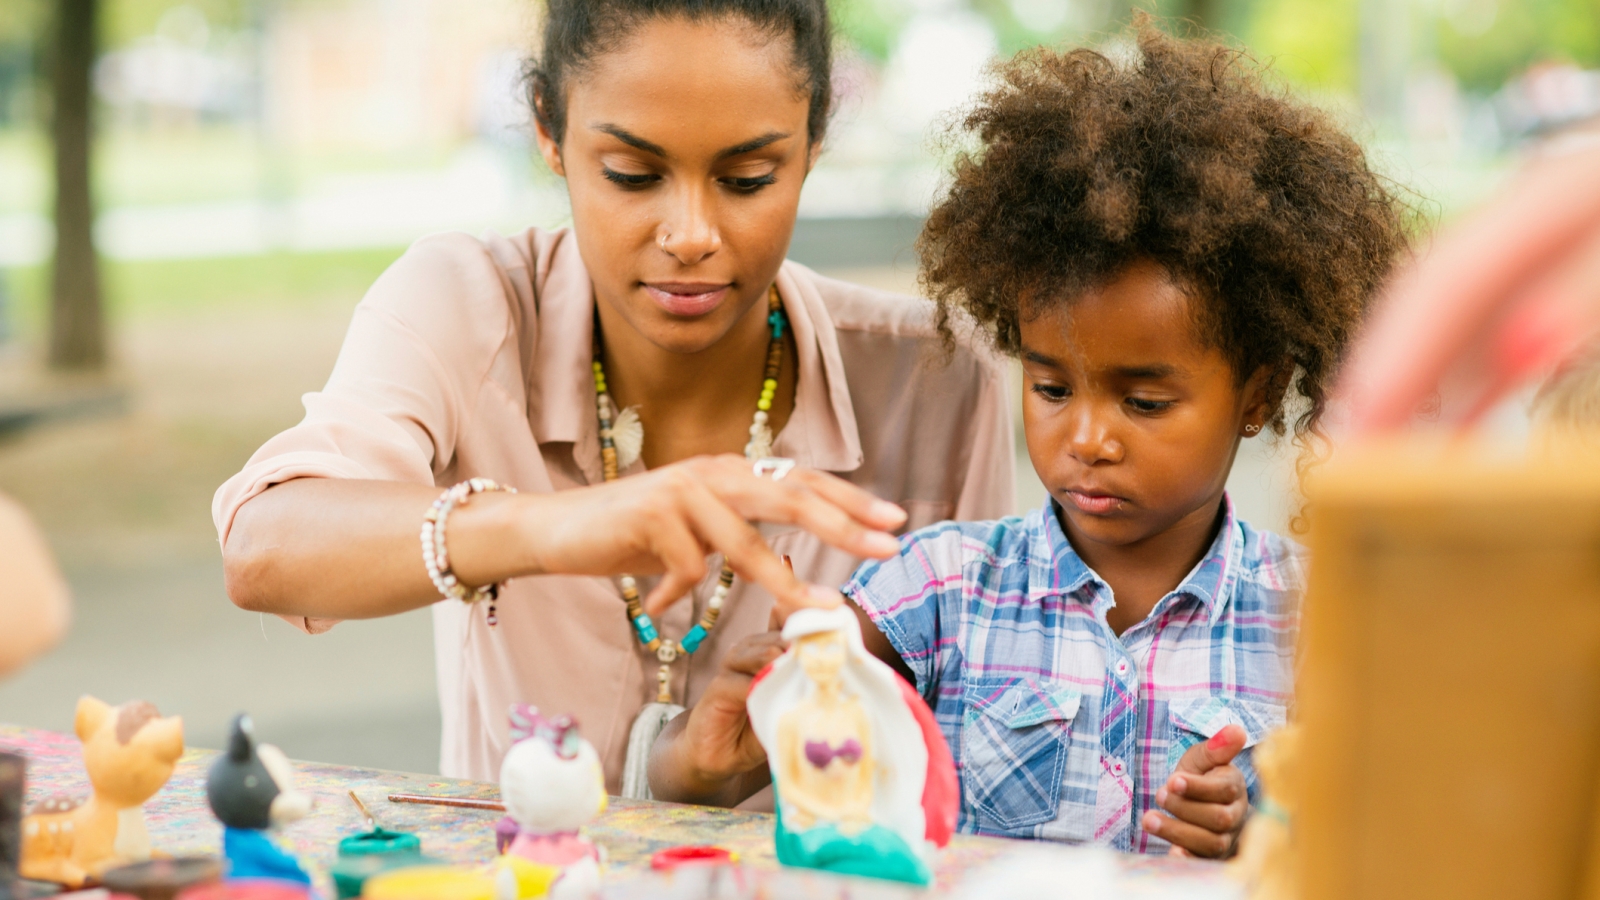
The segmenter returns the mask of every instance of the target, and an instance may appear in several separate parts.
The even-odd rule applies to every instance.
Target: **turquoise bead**
[[[696,624],[687,632],[681,641],[680,645],[685,653],[693,653],[708,635],[707,631],[699,624]]]
[[[658,635],[654,625],[648,615],[640,615],[632,621],[641,643],[648,644],[657,639]]]

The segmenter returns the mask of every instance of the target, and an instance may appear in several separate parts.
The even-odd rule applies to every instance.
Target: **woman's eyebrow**
[[[720,160],[752,152],[760,149],[778,141],[791,137],[791,133],[781,132],[769,132],[760,136],[725,149],[719,152],[715,158]]]
[[[608,134],[628,145],[664,159],[668,157],[666,150],[659,145],[633,134],[620,126],[608,123],[602,123],[590,126],[595,130]]]

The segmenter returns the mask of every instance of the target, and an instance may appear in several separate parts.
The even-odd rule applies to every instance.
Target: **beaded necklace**
[[[717,585],[700,620],[677,642],[661,636],[651,618],[643,609],[636,581],[631,575],[622,575],[619,579],[627,616],[638,640],[660,660],[657,703],[671,704],[670,666],[680,656],[694,653],[714,628],[736,575],[724,561]],[[775,284],[768,291],[769,321],[771,332],[761,391],[744,454],[749,459],[761,459],[772,456],[772,434],[767,422],[776,391],[787,320]],[[606,483],[619,478],[618,435],[613,423],[618,417],[608,391],[602,364],[597,327],[593,364],[603,471]]]

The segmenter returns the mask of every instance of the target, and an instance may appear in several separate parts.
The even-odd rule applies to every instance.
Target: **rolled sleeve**
[[[483,243],[466,234],[440,234],[418,241],[376,281],[357,308],[325,389],[304,395],[305,418],[268,441],[213,496],[212,513],[220,544],[225,547],[240,508],[275,484],[301,478],[337,478],[432,484],[453,458],[463,419],[470,415],[495,355],[512,339],[511,291]],[[335,621],[284,617],[311,634],[328,630]]]

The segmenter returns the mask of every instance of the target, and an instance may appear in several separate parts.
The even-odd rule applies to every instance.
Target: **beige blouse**
[[[553,491],[602,482],[591,371],[593,300],[590,281],[572,232],[531,230],[512,236],[443,233],[419,240],[377,280],[357,309],[326,389],[304,396],[304,421],[268,441],[214,496],[213,518],[223,542],[241,505],[272,485],[300,477],[377,479],[447,486],[480,475],[527,491]],[[823,278],[800,264],[785,262],[776,281],[798,348],[797,400],[775,444],[775,453],[836,474],[909,510],[908,530],[949,518],[990,519],[1012,511],[1013,441],[1003,368],[986,354],[963,347],[945,364],[933,332],[930,303]],[[613,578],[538,576],[509,581],[498,604],[499,626],[488,627],[484,610],[453,601],[434,604],[436,667],[443,718],[442,775],[493,781],[508,745],[507,710],[516,701],[575,716],[604,761],[609,792],[618,792],[631,720],[655,697],[658,662],[635,641]],[[739,579],[716,627],[697,653],[674,664],[673,697],[693,703],[715,674],[722,655],[735,641],[767,627],[771,594]],[[843,585],[860,561],[797,529],[766,527],[774,551],[790,556],[801,579]],[[700,615],[715,583],[719,564],[714,560],[705,583],[656,622],[665,636],[680,638]],[[313,634],[330,629],[335,620],[293,618],[291,622]]]

